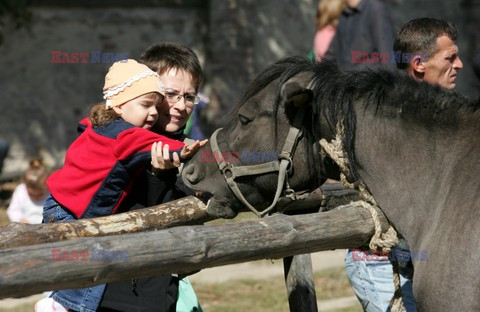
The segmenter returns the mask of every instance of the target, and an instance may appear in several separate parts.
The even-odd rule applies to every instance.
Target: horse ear
[[[286,106],[293,105],[297,108],[301,107],[306,104],[310,102],[313,97],[313,93],[311,89],[308,88],[308,84],[309,84],[313,77],[313,73],[309,72],[303,72],[291,78],[284,83],[280,91],[282,100]]]

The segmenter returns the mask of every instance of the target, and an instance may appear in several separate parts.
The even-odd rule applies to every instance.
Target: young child
[[[41,161],[38,159],[33,159],[24,173],[22,177],[22,183],[17,186],[14,190],[10,204],[7,210],[7,214],[11,222],[19,222],[29,224],[38,224],[42,222],[43,204],[48,194],[48,190],[46,184],[46,180],[48,176],[48,171]]]
[[[157,106],[163,105],[164,89],[158,74],[133,60],[114,62],[105,78],[104,95],[106,102],[93,107],[89,118],[82,121],[79,127],[83,132],[67,150],[64,167],[56,172],[46,181],[51,194],[44,203],[44,222],[63,222],[83,218],[90,218],[113,214],[129,192],[135,178],[151,160],[151,148],[153,143],[159,142],[170,147],[174,164],[193,155],[203,143],[198,141],[187,147],[182,142],[148,131],[155,123],[158,117]],[[50,300],[42,300],[36,304],[37,311],[61,311],[61,307],[75,311],[92,312],[96,310],[106,285],[98,285],[89,288],[54,291]]]

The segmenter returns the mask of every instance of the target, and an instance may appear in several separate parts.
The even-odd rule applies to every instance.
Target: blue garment
[[[335,36],[332,41],[326,54],[325,59],[335,60],[338,65],[341,69],[380,68],[394,71],[396,68],[395,64],[391,62],[391,54],[394,41],[394,36],[395,32],[390,14],[388,8],[382,1],[376,0],[362,0],[356,8],[351,8],[347,7],[340,16]],[[354,63],[352,55],[356,51],[362,54],[365,53],[371,56],[375,53],[388,53],[389,59],[387,63],[381,63],[379,59],[374,63]]]
[[[394,295],[393,272],[392,264],[385,256],[383,260],[365,260],[352,259],[352,249],[347,251],[345,261],[346,271],[352,287],[364,310],[368,312],[381,312],[390,311],[389,304]],[[401,268],[400,273],[401,286],[402,288],[403,302],[407,312],[412,312],[416,311],[416,304],[413,296],[412,281],[408,276],[407,272],[403,272]]]
[[[210,100],[208,97],[201,93],[199,93],[200,102],[194,106],[193,112],[187,122],[184,133],[192,140],[201,140],[205,139],[206,135],[202,129],[202,111],[206,110]]]
[[[52,298],[66,308],[79,312],[94,312],[96,311],[101,300],[106,286],[106,284],[93,286],[88,288],[72,289],[54,291],[50,296]],[[56,202],[56,200],[50,195],[45,201],[44,206],[43,223],[56,222],[67,222],[77,220],[74,216]]]

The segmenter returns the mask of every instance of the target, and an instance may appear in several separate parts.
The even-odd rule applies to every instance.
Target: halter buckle
[[[294,190],[290,188],[286,188],[288,189],[285,189],[284,194],[285,192],[285,197],[286,197],[292,200],[297,200],[297,197]]]
[[[235,179],[234,166],[229,162],[220,162],[219,164],[218,162],[219,168],[225,177],[226,178],[228,178]]]

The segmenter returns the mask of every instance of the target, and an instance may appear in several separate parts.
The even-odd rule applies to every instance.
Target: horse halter
[[[210,139],[211,148],[213,155],[220,155],[215,158],[216,162],[225,179],[227,184],[238,199],[248,208],[259,217],[263,217],[275,207],[279,199],[286,180],[288,180],[288,173],[293,165],[292,160],[298,138],[301,134],[301,127],[305,112],[303,105],[297,112],[288,132],[282,151],[277,160],[255,165],[236,166],[220,157],[222,155],[218,145],[217,138],[218,133],[223,129],[221,128],[217,129],[212,135]],[[270,206],[261,212],[256,209],[246,200],[239,188],[235,179],[238,177],[256,175],[278,171],[278,177],[275,195],[273,201]],[[295,199],[294,192],[289,186],[287,181],[285,190],[286,196]]]

